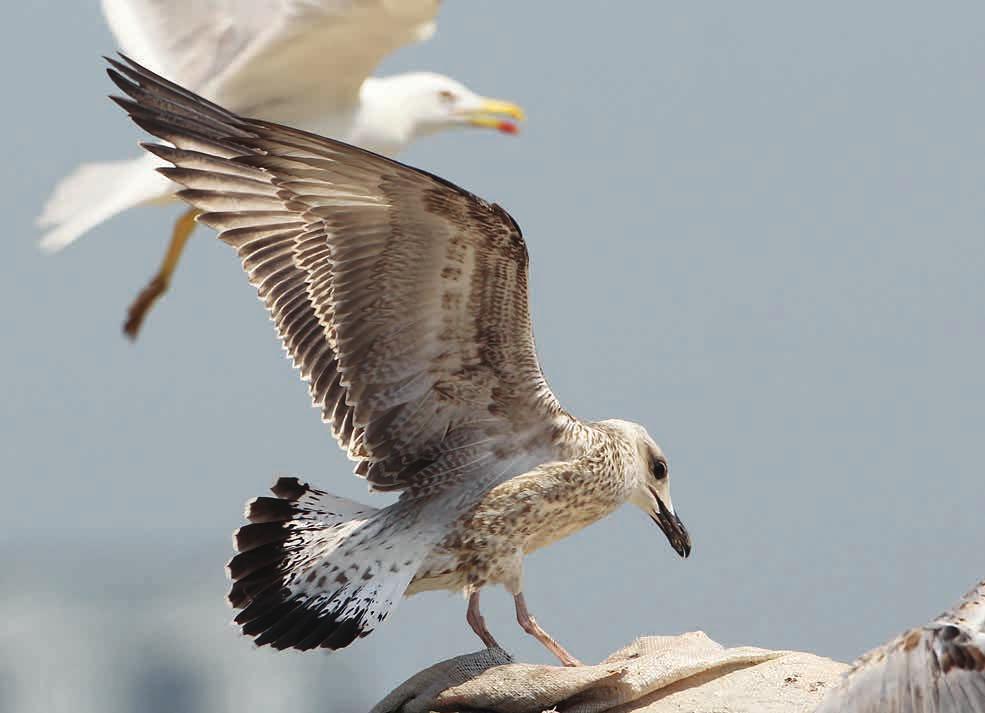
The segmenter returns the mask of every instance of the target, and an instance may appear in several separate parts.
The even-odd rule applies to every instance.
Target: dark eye
[[[654,476],[656,480],[662,480],[668,476],[668,465],[666,461],[661,459],[657,459],[653,461],[652,470]]]
[[[456,98],[454,93],[450,91],[446,90],[442,90],[438,92],[439,98],[445,103],[450,103],[454,102]]]

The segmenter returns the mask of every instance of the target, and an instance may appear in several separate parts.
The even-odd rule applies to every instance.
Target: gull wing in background
[[[909,630],[887,644],[862,656],[847,674],[838,688],[832,690],[815,713],[973,713],[985,711],[985,581],[982,581],[962,599],[958,606],[944,613],[927,625]]]
[[[403,45],[426,39],[432,35],[440,0],[150,0],[103,0],[104,13],[123,51],[149,67],[241,114],[260,115],[271,121],[298,120],[356,101],[361,84],[384,58]]]

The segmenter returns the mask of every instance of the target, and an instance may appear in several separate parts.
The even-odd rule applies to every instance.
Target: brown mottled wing
[[[847,674],[841,685],[826,696],[816,713],[966,713],[985,710],[985,580],[963,598],[958,607],[945,613],[926,626],[908,631],[888,644],[861,657]]]
[[[117,99],[139,125],[175,147],[147,146],[176,167],[161,171],[185,187],[179,195],[205,214],[199,219],[219,230],[223,240],[237,248],[246,271],[270,311],[282,340],[342,447],[360,463],[356,469],[379,489],[437,486],[528,453],[550,458],[555,434],[572,422],[546,386],[534,351],[527,300],[527,253],[519,228],[504,210],[436,177],[342,143],[272,124],[239,117],[137,66],[113,62],[112,78],[133,100]]]

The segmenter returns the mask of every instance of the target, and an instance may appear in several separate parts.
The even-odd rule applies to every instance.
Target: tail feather
[[[37,221],[39,227],[51,229],[42,237],[41,245],[44,250],[52,252],[62,249],[100,223],[135,206],[167,197],[174,192],[174,187],[169,180],[156,172],[155,168],[164,164],[154,156],[144,155],[137,159],[84,164],[58,183]]]
[[[236,530],[233,540],[237,553],[227,565],[232,584],[228,598],[233,607],[240,610],[233,620],[245,634],[255,638],[256,645],[269,645],[278,649],[342,648],[373,631],[386,617],[415,574],[422,555],[392,539],[383,538],[382,511],[314,489],[295,478],[280,478],[271,489],[275,497],[257,497],[248,503],[245,514],[250,523]]]

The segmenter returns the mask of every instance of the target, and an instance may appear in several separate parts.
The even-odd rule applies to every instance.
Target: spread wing
[[[930,624],[908,631],[885,646],[868,653],[858,660],[838,688],[831,691],[818,709],[816,713],[966,713],[985,710],[985,580],[964,597],[958,607],[943,614]]]
[[[280,336],[339,443],[359,464],[356,469],[378,489],[424,488],[505,462],[525,452],[551,458],[560,435],[577,423],[560,407],[544,380],[534,349],[527,298],[527,251],[518,226],[505,211],[441,179],[349,145],[274,124],[241,118],[139,67],[113,62],[112,78],[133,100],[117,99],[139,125],[176,148],[152,145],[146,147],[176,167],[161,171],[186,188],[179,195],[205,213],[199,219],[219,230],[221,239],[238,249],[245,270],[269,309]]]
[[[271,118],[301,118],[352,105],[356,101],[360,85],[384,57],[401,46],[431,36],[440,0],[169,0],[102,0],[104,13],[122,49],[150,68],[239,112]]]

